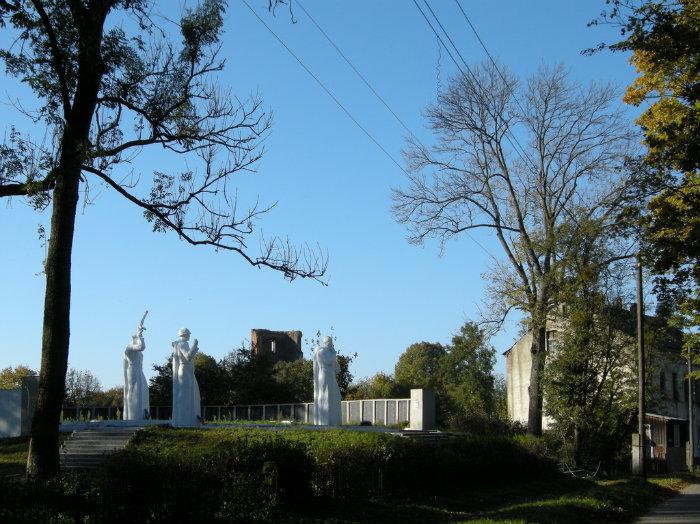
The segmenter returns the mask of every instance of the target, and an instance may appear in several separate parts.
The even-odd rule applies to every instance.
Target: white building
[[[686,465],[685,451],[688,440],[688,398],[687,361],[681,357],[679,340],[667,342],[668,347],[664,354],[656,356],[656,371],[647,387],[653,399],[647,403],[646,418],[648,448],[647,453],[652,460],[653,467],[670,471],[684,469]],[[510,419],[527,426],[528,416],[530,375],[532,363],[531,353],[532,333],[527,333],[505,352],[506,366],[507,408]],[[693,433],[695,462],[700,462],[700,385],[696,379],[693,383]],[[552,329],[547,332],[548,352],[555,351],[556,329]],[[550,428],[554,420],[544,414],[542,424],[544,430]],[[630,308],[630,315],[634,316],[634,309]]]

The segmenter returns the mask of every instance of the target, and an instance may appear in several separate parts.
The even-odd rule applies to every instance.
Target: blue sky
[[[229,0],[222,53],[228,64],[219,81],[241,97],[258,91],[274,114],[274,127],[257,174],[242,176],[239,182],[241,202],[277,202],[277,207],[258,224],[264,232],[321,245],[329,254],[328,288],[311,281],[286,282],[279,273],[251,268],[240,257],[182,243],[172,234],[154,234],[138,210],[108,189],[93,185],[94,204],[79,209],[74,243],[70,366],[93,371],[106,387],[121,384],[121,354],[145,308],[149,310],[144,366],[149,377],[152,364],[164,362],[180,326],[188,327],[204,352],[219,358],[249,338],[251,328],[303,331],[305,337],[333,330],[341,353],[358,353],[352,369],[357,379],[381,370],[391,372],[399,355],[411,343],[424,340],[447,343],[465,320],[478,319],[489,255],[466,236],[449,244],[442,258],[435,243],[420,247],[407,244],[404,229],[390,216],[391,188],[402,185],[405,175],[356,127],[239,0]],[[431,141],[420,114],[456,68],[444,51],[439,54],[437,40],[411,1],[337,1],[303,0],[304,6],[409,127],[423,142]],[[461,2],[492,54],[518,75],[528,76],[541,64],[564,62],[578,81],[609,80],[623,88],[635,75],[625,55],[605,53],[582,57],[581,50],[617,36],[611,27],[588,28],[586,24],[604,7],[602,1],[546,0],[531,2],[498,0]],[[2,346],[0,367],[21,364],[39,367],[44,283],[41,265],[45,250],[36,232],[41,223],[49,230],[49,212],[37,213],[19,199],[0,201],[0,226],[3,242],[0,270]],[[267,0],[248,0],[262,17],[399,163],[406,133],[336,53],[297,6],[294,25],[283,7],[273,16],[266,11]],[[475,63],[487,58],[452,0],[430,2],[468,62]],[[14,78],[0,77],[0,122],[42,135],[7,103],[16,97],[29,106],[34,99]],[[181,168],[181,163],[146,153],[133,166],[144,172]],[[502,352],[509,348],[518,333],[514,318],[492,342],[498,352],[497,371],[503,372]],[[487,233],[474,235],[493,255],[500,255],[498,244]],[[0,45],[7,45],[8,36],[0,29]]]

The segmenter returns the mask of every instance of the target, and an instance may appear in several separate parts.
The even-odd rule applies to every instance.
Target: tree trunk
[[[546,343],[546,328],[543,326],[533,331],[533,338],[531,348],[532,366],[531,364],[530,382],[528,390],[529,394],[528,419],[527,430],[528,434],[535,436],[542,436],[542,414],[543,402],[540,384],[540,380],[544,366]]]
[[[71,259],[79,183],[79,171],[71,173],[64,172],[58,177],[54,193],[48,254],[45,263],[46,282],[40,376],[38,398],[32,425],[27,470],[28,476],[45,478],[59,473],[59,421],[63,400],[68,357],[71,284]]]
[[[75,21],[81,34],[78,55],[79,64],[75,94],[63,131],[54,194],[48,255],[45,263],[46,279],[41,365],[37,404],[32,426],[27,469],[28,476],[44,478],[53,476],[60,472],[59,455],[59,430],[60,414],[64,397],[70,334],[71,258],[82,165],[88,149],[90,128],[97,101],[97,96],[104,68],[100,52],[104,20],[108,10],[99,7],[100,12],[79,10],[80,18]]]

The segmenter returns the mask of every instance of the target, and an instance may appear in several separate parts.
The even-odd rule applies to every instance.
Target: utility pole
[[[644,315],[644,309],[642,287],[642,275],[641,252],[637,252],[637,328],[638,350],[638,393],[639,397],[638,404],[638,430],[640,447],[639,460],[639,472],[642,477],[646,479],[646,444],[645,417],[645,370],[644,347],[644,333],[643,329]]]
[[[691,378],[692,366],[692,353],[690,347],[688,350],[688,408],[688,443],[689,447],[688,451],[687,464],[690,472],[694,472],[694,434],[693,427],[694,421],[693,412],[694,408],[693,403],[693,379]]]

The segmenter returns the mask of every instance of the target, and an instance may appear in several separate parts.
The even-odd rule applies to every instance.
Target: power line
[[[241,0],[251,12],[258,20],[288,52],[298,63],[319,85],[338,106],[352,121],[396,166],[408,176],[410,176],[406,171],[398,162],[374,137],[366,128],[362,126],[359,122],[331,91],[287,45],[268,25],[255,11],[246,0]]]
[[[434,11],[426,0],[422,0],[445,35],[464,65],[469,75],[467,75],[446,46],[422,9],[421,9],[416,0],[412,0],[421,13],[431,29],[436,35],[463,76],[471,78],[475,85],[482,89],[477,77],[472,71],[456,45],[454,43],[448,32],[442,24]],[[531,159],[524,148],[509,128],[506,128],[504,136],[524,163],[530,163],[538,171],[536,163]],[[496,68],[499,74],[504,81],[510,93],[518,104],[517,98],[513,94],[500,71]]]
[[[490,61],[501,78],[521,111],[525,114],[526,112],[524,108],[516,95],[509,86],[504,76],[495,60],[480,36],[476,28],[464,10],[459,0],[455,0],[458,7],[469,26],[487,55]],[[580,198],[581,198],[576,187],[573,192]],[[534,165],[534,161],[531,160],[528,154],[528,158]]]
[[[364,83],[367,87],[384,106],[393,116],[398,123],[412,136],[417,139],[414,134],[389,105],[385,100],[374,88],[371,84],[361,73],[339,47],[323,29],[306,9],[300,0],[296,0],[296,3],[321,33],[348,65]]]
[[[422,142],[408,127],[392,109],[380,94],[374,89],[370,83],[360,72],[316,21],[304,7],[300,0],[295,1],[302,10],[326,39],[350,67],[377,98],[393,116],[397,121],[423,148],[428,149]],[[469,231],[465,231],[468,237],[482,249],[487,255],[497,261],[496,257],[471,235]],[[445,47],[449,55],[450,53],[449,49]],[[436,34],[440,41],[440,36]],[[443,46],[445,44],[441,42]]]
[[[425,13],[416,0],[412,1],[421,14],[425,21],[437,38],[438,41],[447,52],[457,68],[465,78],[469,78],[463,69],[462,69],[452,53],[443,40]],[[481,88],[477,77],[474,75],[458,49],[426,0],[423,0],[437,22],[459,56],[470,75],[475,85]],[[499,260],[491,253],[467,231],[465,231],[468,237],[473,241],[488,255],[495,260]],[[509,130],[507,128],[505,137],[522,160],[526,163],[526,159],[523,156],[524,150],[520,152],[513,142],[507,134]],[[513,134],[513,140],[522,148]],[[533,161],[528,156],[527,160]]]
[[[437,38],[439,42],[446,51],[461,73],[466,77],[466,75],[454,57],[451,51],[443,41],[439,34],[430,21],[425,13],[416,0],[412,0],[414,4],[421,14],[426,22]]]
[[[456,3],[469,26],[497,72],[507,87],[509,87],[508,83],[490,52],[481,38],[478,32],[463,8],[459,0],[455,0]],[[521,111],[526,112],[519,100],[513,91],[509,89],[510,92]]]
[[[246,0],[241,0],[257,19],[268,31],[287,51],[297,62],[318,84],[348,117],[352,120],[355,125],[365,133],[379,148],[406,176],[411,176],[395,159],[357,120],[350,112],[326,86],[286,44],[254,10]],[[315,21],[302,5],[297,1],[300,7],[338,52],[358,75],[372,92],[376,95],[399,122],[420,144],[424,146],[394,112],[377,92],[372,88],[370,84],[359,72],[346,57],[325,32]],[[491,259],[498,260],[495,256],[471,235],[469,231],[465,231],[466,235],[482,249]],[[449,50],[444,44],[437,33],[435,33],[439,40],[450,55],[454,60]]]

